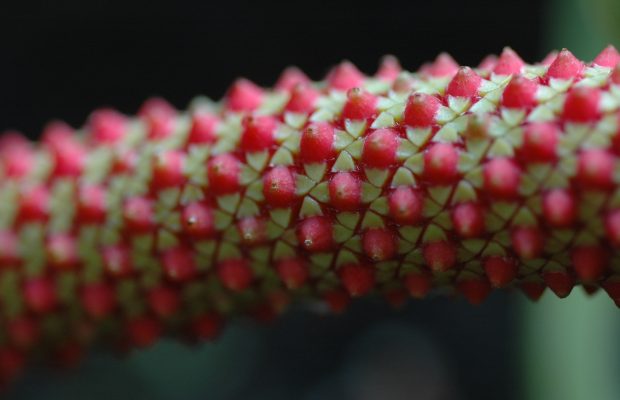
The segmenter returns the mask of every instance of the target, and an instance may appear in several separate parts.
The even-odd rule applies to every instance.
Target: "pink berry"
[[[435,117],[441,105],[440,100],[436,97],[431,95],[420,93],[414,93],[407,101],[404,113],[404,123],[409,126],[416,128],[424,128],[429,127],[435,124]]]
[[[333,128],[330,124],[323,122],[318,122],[309,125],[303,130],[300,143],[300,154],[302,161],[309,163],[316,163],[323,162],[333,157],[334,153],[333,145],[334,141],[334,133]]]
[[[154,214],[154,206],[151,199],[139,196],[137,197],[131,197],[126,200],[123,206],[123,215],[126,226],[130,231],[138,233],[146,233],[151,231],[155,225]]]
[[[512,245],[515,252],[521,259],[526,260],[534,259],[540,257],[544,248],[544,237],[542,232],[536,227],[517,227],[512,231],[511,236]]]
[[[481,84],[482,80],[478,74],[472,69],[468,67],[461,67],[448,85],[445,93],[450,96],[473,98],[478,96],[478,90]]]
[[[613,45],[609,45],[597,55],[593,62],[593,63],[603,67],[614,68],[617,66],[620,61],[620,54]]]
[[[315,216],[302,220],[299,224],[297,231],[297,237],[300,244],[304,249],[310,252],[322,252],[329,251],[333,245],[333,227],[331,221],[325,217]]]
[[[390,82],[394,81],[402,71],[402,68],[397,58],[389,55],[382,58],[381,63],[377,72],[375,76],[380,79],[385,81]]]
[[[484,215],[482,209],[478,204],[471,202],[457,204],[452,211],[452,221],[454,229],[459,236],[463,238],[473,238],[478,237],[483,233],[485,228]]]
[[[397,243],[394,234],[386,229],[374,228],[366,231],[362,237],[362,246],[365,254],[374,262],[386,261],[391,259],[395,256],[397,249]]]
[[[398,187],[389,195],[388,202],[390,214],[397,223],[404,225],[412,225],[421,222],[423,210],[423,196],[410,187],[401,186]]]
[[[93,112],[89,118],[89,124],[91,135],[94,141],[98,143],[109,144],[115,144],[123,139],[127,130],[127,119],[124,115],[113,109],[100,109]]]
[[[275,85],[275,89],[281,91],[289,92],[297,86],[302,85],[307,85],[311,83],[311,82],[307,75],[297,67],[288,67],[283,71]]]
[[[46,221],[49,215],[50,201],[50,194],[48,189],[44,186],[32,186],[24,189],[22,193],[20,193],[19,206],[19,220],[26,222],[34,222],[36,221],[41,222]]]
[[[125,244],[118,244],[116,245],[111,245],[107,246],[102,249],[102,254],[104,269],[111,277],[120,278],[125,278],[129,276],[133,273],[133,267],[131,257],[130,250]]]
[[[266,203],[273,207],[289,207],[296,197],[295,191],[296,189],[295,178],[289,168],[282,166],[276,166],[265,174],[263,181],[263,192]]]
[[[361,201],[361,182],[356,176],[348,172],[338,172],[330,179],[329,184],[330,204],[337,209],[343,211],[355,211],[359,208]]]
[[[365,164],[371,167],[382,168],[387,168],[395,162],[399,143],[398,133],[392,129],[386,128],[382,128],[374,131],[364,139],[364,145],[362,155],[362,159]]]
[[[511,108],[523,108],[528,109],[537,105],[536,95],[538,88],[538,84],[534,81],[521,76],[513,77],[510,82],[503,91],[501,102],[504,107]]]
[[[484,183],[484,187],[491,196],[503,199],[510,199],[518,196],[521,177],[521,172],[518,167],[512,159],[499,157],[490,160],[485,163],[483,173]]]
[[[192,202],[183,207],[181,222],[183,231],[192,238],[200,239],[201,238],[209,238],[215,231],[213,214],[211,210],[207,205],[200,202]]]
[[[278,123],[272,116],[247,116],[242,123],[243,127],[240,145],[245,151],[252,152],[267,150],[275,143],[275,132]]]
[[[208,112],[202,111],[197,111],[192,116],[192,120],[188,138],[187,140],[188,144],[209,144],[215,142],[217,139],[217,134],[216,132],[220,121],[216,116]]]
[[[316,102],[320,95],[319,91],[310,85],[300,84],[291,89],[290,97],[285,107],[286,111],[297,113],[302,113],[306,114],[311,112],[314,110]]]
[[[254,274],[248,263],[248,261],[243,259],[231,259],[220,262],[217,267],[217,274],[224,287],[232,291],[237,292],[247,289],[252,283],[254,279]]]
[[[551,78],[564,79],[579,78],[584,69],[584,64],[574,56],[571,52],[566,49],[562,49],[553,62],[552,62],[547,71],[547,76]]]
[[[523,143],[521,149],[524,158],[529,161],[536,162],[550,162],[555,160],[557,156],[557,147],[560,137],[560,133],[559,129],[555,124],[546,122],[528,124],[524,130]]]
[[[226,108],[234,112],[253,111],[257,109],[262,104],[264,95],[263,89],[247,79],[237,79],[229,89],[226,95]]]
[[[149,138],[155,140],[161,140],[166,138],[173,134],[175,129],[176,118],[177,112],[172,105],[162,98],[151,98],[143,104],[138,113],[147,126]]]
[[[342,111],[341,117],[344,119],[359,120],[365,120],[374,116],[376,112],[377,97],[366,91],[357,87],[354,87],[347,92],[347,100]]]
[[[454,182],[458,176],[458,166],[459,156],[457,151],[451,143],[435,143],[424,153],[424,177],[428,180],[430,184],[435,184],[439,185],[444,184],[448,184]]]
[[[194,258],[194,252],[189,248],[180,246],[169,249],[163,252],[161,260],[162,260],[163,271],[169,280],[175,282],[186,282],[193,279],[196,276],[197,270],[196,264]]]
[[[363,74],[351,63],[346,60],[332,69],[327,76],[327,81],[330,87],[330,88],[343,91],[347,91],[353,88],[362,86],[365,78]]]
[[[19,240],[18,236],[14,232],[10,230],[0,230],[0,267],[7,267],[16,266],[21,260]]]
[[[429,268],[435,272],[445,272],[452,268],[456,265],[456,249],[453,244],[443,240],[427,243],[423,249],[423,256]]]
[[[437,77],[451,77],[457,73],[459,66],[457,62],[447,53],[440,53],[432,64],[429,65],[422,69],[424,73],[425,72],[432,76]]]
[[[237,159],[232,155],[228,153],[224,153],[213,157],[208,163],[208,170],[209,190],[216,195],[222,195],[234,193],[239,189],[241,168]]]
[[[569,92],[565,100],[562,115],[562,117],[568,121],[579,123],[586,123],[597,120],[600,115],[599,107],[600,97],[600,90],[594,88],[582,87],[578,87]]]
[[[76,239],[72,236],[67,234],[57,233],[49,236],[46,242],[46,251],[47,259],[51,267],[62,271],[71,270],[77,267],[79,263],[78,246]]]
[[[525,64],[524,62],[515,51],[508,47],[503,49],[503,50],[493,70],[496,75],[515,75],[520,74]]]
[[[48,278],[42,277],[37,278],[30,278],[24,282],[23,293],[25,305],[33,312],[39,314],[51,312],[57,306],[57,298],[56,289],[53,281]]]
[[[543,195],[543,203],[542,207],[543,215],[546,221],[550,226],[558,228],[566,228],[571,226],[575,220],[577,211],[574,196],[569,191],[562,189],[554,189],[547,192]]]
[[[614,184],[613,177],[616,164],[615,157],[609,151],[601,149],[591,149],[582,151],[579,155],[577,170],[577,179],[581,185],[587,188],[604,190],[612,188]]]
[[[166,151],[155,155],[153,165],[153,170],[152,183],[154,188],[159,189],[163,189],[182,186],[186,180],[183,170],[185,156],[183,152],[171,150],[172,151]]]
[[[102,224],[105,220],[107,212],[106,190],[102,186],[96,185],[84,185],[79,188],[77,206],[78,206],[77,215],[80,221],[87,223]]]
[[[237,227],[242,243],[246,246],[253,246],[265,243],[267,239],[267,226],[264,218],[255,216],[245,217],[238,221]]]

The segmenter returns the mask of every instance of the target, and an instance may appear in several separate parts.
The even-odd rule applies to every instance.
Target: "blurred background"
[[[283,68],[294,63],[315,79],[320,79],[330,66],[346,57],[368,73],[374,72],[381,55],[396,54],[405,68],[412,70],[446,50],[462,64],[476,65],[487,53],[498,53],[508,44],[528,61],[540,60],[550,50],[568,47],[581,59],[590,60],[608,43],[620,45],[620,5],[617,0],[425,1],[384,1],[367,5],[316,0],[302,5],[250,1],[192,2],[124,2],[76,0],[0,5],[0,129],[13,127],[36,139],[46,121],[57,117],[79,127],[94,108],[109,105],[132,114],[148,96],[161,95],[181,109],[197,94],[220,98],[234,78],[242,75],[262,85],[272,85]],[[484,305],[473,308],[461,300],[438,298],[410,303],[395,311],[375,299],[356,304],[345,316],[323,316],[298,308],[267,327],[243,321],[230,325],[218,342],[191,348],[169,340],[123,359],[93,351],[77,370],[60,372],[44,367],[32,368],[7,395],[10,399],[200,399],[500,399],[620,399],[620,343],[620,313],[604,293],[587,296],[577,287],[567,301],[558,301],[547,292],[538,304],[530,304],[518,293],[494,293]]]

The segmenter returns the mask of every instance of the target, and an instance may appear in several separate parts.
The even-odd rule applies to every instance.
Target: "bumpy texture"
[[[38,145],[13,132],[0,138],[0,324],[0,376],[8,382],[22,367],[28,354],[51,353],[59,363],[74,364],[87,344],[98,341],[123,348],[148,346],[164,333],[195,339],[215,338],[225,318],[242,313],[269,320],[293,301],[319,302],[338,312],[353,298],[376,292],[394,304],[433,292],[460,293],[473,303],[481,303],[493,288],[518,287],[535,300],[548,288],[562,298],[579,282],[590,292],[602,286],[615,302],[620,302],[620,170],[617,163],[620,152],[620,75],[618,51],[609,46],[591,64],[577,60],[567,49],[549,55],[542,63],[527,65],[508,47],[499,57],[487,57],[478,68],[460,67],[446,53],[414,73],[404,72],[394,58],[387,57],[374,77],[365,76],[347,61],[335,67],[322,82],[313,82],[298,69],[286,69],[272,90],[263,89],[242,78],[234,83],[220,103],[198,98],[187,112],[179,112],[162,99],[150,99],[133,119],[110,109],[96,110],[82,129],[76,130],[59,121],[48,124]]]

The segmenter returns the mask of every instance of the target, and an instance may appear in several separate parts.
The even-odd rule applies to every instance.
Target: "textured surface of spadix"
[[[620,207],[619,138],[620,78],[617,52],[611,46],[591,63],[580,62],[566,49],[540,63],[527,64],[510,48],[476,68],[461,67],[445,53],[416,72],[403,72],[395,59],[387,57],[375,76],[366,76],[346,61],[332,69],[323,81],[313,82],[298,69],[287,69],[272,90],[259,87],[247,80],[237,80],[219,103],[200,98],[181,113],[160,98],[147,101],[135,118],[109,110],[97,110],[79,131],[57,121],[47,126],[39,143],[32,144],[13,132],[0,138],[0,299],[2,303],[0,373],[8,380],[30,352],[51,351],[68,364],[76,359],[84,346],[98,338],[124,346],[148,346],[164,333],[179,333],[195,339],[215,337],[226,317],[247,313],[262,319],[272,318],[294,300],[322,301],[335,311],[343,310],[351,298],[377,292],[394,304],[433,292],[459,292],[474,304],[483,301],[492,288],[517,287],[536,300],[547,287],[562,298],[579,282],[589,291],[603,287],[614,301],[620,301]]]

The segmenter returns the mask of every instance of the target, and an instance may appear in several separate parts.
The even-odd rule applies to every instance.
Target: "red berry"
[[[7,322],[6,330],[8,338],[14,346],[24,349],[31,349],[37,342],[41,333],[39,325],[36,319],[28,316],[19,316]]]
[[[287,288],[293,290],[302,287],[307,281],[309,273],[307,264],[302,258],[286,258],[276,263],[276,270],[280,278]]]
[[[47,278],[41,277],[36,278],[31,278],[25,281],[24,284],[23,291],[24,301],[26,305],[32,312],[39,313],[47,313],[51,311],[56,307],[57,301],[56,289],[53,281]]]
[[[600,115],[599,105],[600,99],[600,90],[595,88],[581,87],[577,87],[570,91],[567,96],[564,103],[562,117],[568,121],[579,123],[585,123],[597,120]]]
[[[457,73],[459,66],[457,62],[447,53],[440,53],[432,64],[426,66],[426,68],[422,67],[422,71],[427,73],[432,76],[437,77],[450,77]]]
[[[79,263],[78,246],[75,238],[69,235],[60,233],[50,235],[46,243],[46,254],[49,265],[58,270],[70,270],[75,268]]]
[[[377,262],[390,260],[395,256],[397,249],[397,243],[396,238],[393,233],[385,229],[374,228],[366,231],[362,237],[362,244],[364,252],[372,261]]]
[[[89,118],[89,125],[92,138],[97,143],[114,144],[122,140],[126,133],[127,123],[127,119],[124,115],[113,109],[100,109],[93,112]]]
[[[328,306],[333,313],[341,313],[345,311],[349,304],[351,300],[350,296],[346,291],[339,289],[334,289],[327,292],[323,294],[323,297]]]
[[[522,291],[530,300],[535,302],[539,300],[543,293],[546,287],[542,282],[534,281],[523,281],[519,286]]]
[[[446,241],[441,240],[439,241],[431,242],[426,244],[423,249],[423,256],[429,268],[435,272],[445,272],[452,268],[456,265],[456,249],[454,245]]]
[[[186,180],[183,171],[185,156],[183,152],[173,150],[167,151],[154,155],[152,183],[155,189],[163,189],[182,186]]]
[[[538,84],[534,81],[521,76],[517,76],[513,78],[503,91],[501,102],[504,107],[511,108],[523,108],[528,109],[537,105],[536,95],[538,88]]]
[[[183,207],[181,222],[183,231],[192,238],[198,239],[211,237],[215,231],[214,220],[213,214],[211,210],[207,205],[200,202],[192,202]]]
[[[402,71],[402,68],[397,58],[389,55],[382,58],[380,66],[375,76],[380,79],[385,81],[390,82],[394,81]]]
[[[535,123],[529,124],[525,127],[523,139],[523,143],[521,150],[524,158],[533,162],[547,162],[554,161],[557,156],[556,151],[559,140],[560,134],[559,128],[555,124],[544,122],[542,123]]]
[[[454,182],[458,176],[458,166],[459,156],[457,150],[449,143],[435,143],[424,153],[424,176],[430,183],[439,185],[444,184],[448,184]]]
[[[615,157],[609,151],[601,149],[591,149],[582,151],[579,155],[576,180],[585,188],[606,190],[614,186],[613,176],[616,165]]]
[[[216,116],[208,112],[202,111],[197,111],[192,116],[192,122],[187,141],[190,144],[209,144],[215,142],[217,139],[217,129],[220,121]]]
[[[195,337],[200,340],[209,341],[213,340],[218,337],[222,329],[223,323],[222,317],[218,314],[214,312],[206,312],[194,318],[191,324],[191,329],[194,336]]]
[[[374,116],[376,112],[377,97],[366,91],[357,87],[354,87],[347,92],[347,100],[343,108],[341,116],[343,119],[360,120],[365,120]]]
[[[614,68],[617,66],[620,61],[620,54],[613,45],[609,45],[598,54],[594,60],[593,63],[603,67]]]
[[[398,133],[392,129],[386,128],[382,128],[374,131],[364,139],[364,144],[362,156],[362,159],[365,164],[371,167],[382,168],[386,168],[390,166],[395,162],[399,143]]]
[[[417,128],[425,128],[434,125],[436,115],[441,105],[440,100],[434,96],[422,93],[414,93],[407,101],[404,113],[404,123],[409,126]]]
[[[579,246],[574,248],[571,253],[571,259],[576,275],[582,282],[593,283],[599,280],[603,275],[607,267],[608,258],[608,254],[602,247],[595,245],[590,245],[588,246]]]
[[[360,297],[370,292],[373,288],[375,284],[375,274],[373,269],[368,266],[357,264],[344,264],[338,271],[342,284],[351,297]]]
[[[263,181],[263,193],[267,204],[273,207],[289,207],[296,198],[295,190],[296,190],[295,178],[289,168],[282,166],[276,166],[265,174]]]
[[[522,70],[525,65],[524,61],[520,58],[516,52],[509,47],[505,47],[502,52],[498,59],[493,71],[496,75],[515,75],[520,74]]]
[[[482,80],[478,74],[472,69],[468,67],[460,67],[458,71],[451,80],[446,89],[446,94],[450,96],[473,98],[478,96],[478,90],[481,84]]]
[[[605,220],[605,225],[607,236],[611,244],[617,247],[620,247],[620,209],[616,209],[611,211],[606,215]]]
[[[576,217],[577,211],[574,196],[569,191],[562,189],[554,189],[545,193],[543,197],[543,204],[542,208],[544,217],[548,224],[554,227],[561,228],[566,228],[572,225]]]
[[[123,215],[126,226],[130,231],[138,233],[150,233],[155,225],[154,216],[154,207],[152,202],[149,198],[143,197],[130,197],[125,202],[123,206]]]
[[[329,184],[330,204],[340,211],[354,211],[358,210],[361,202],[361,183],[356,176],[348,172],[338,172],[330,179]]]
[[[274,87],[276,90],[288,92],[292,90],[296,87],[302,85],[307,85],[311,83],[311,81],[305,73],[296,67],[287,67],[282,73],[278,79]]]
[[[423,196],[419,193],[410,187],[399,186],[389,195],[388,202],[391,217],[398,223],[404,225],[412,225],[421,222],[423,210]]]
[[[237,226],[238,232],[243,244],[247,246],[255,246],[264,243],[267,239],[267,226],[263,217],[246,217],[238,221]]]
[[[139,110],[138,114],[147,125],[148,133],[148,138],[155,140],[161,140],[168,137],[174,133],[177,112],[172,105],[162,98],[151,98],[145,102]]]
[[[568,79],[580,77],[584,69],[584,64],[574,56],[571,52],[564,48],[557,56],[553,62],[552,62],[547,71],[547,76],[551,78],[564,79]]]
[[[227,92],[225,104],[227,109],[235,112],[250,111],[254,111],[262,104],[264,95],[263,89],[247,79],[237,79]]]
[[[19,219],[25,222],[42,222],[48,219],[50,204],[50,194],[47,188],[43,186],[34,186],[25,189],[20,195],[19,206],[20,206],[19,213]]]
[[[18,236],[14,232],[10,230],[0,230],[0,266],[5,267],[9,267],[14,266],[20,262],[21,258],[19,240]]]
[[[181,303],[181,299],[178,290],[170,286],[164,285],[159,285],[148,290],[147,297],[148,303],[150,308],[154,314],[163,319],[173,316],[178,310]]]
[[[294,87],[293,87],[290,93],[290,97],[285,107],[286,111],[297,113],[310,113],[314,110],[316,102],[320,95],[319,91],[310,85],[304,84],[300,84]]]
[[[248,261],[243,259],[231,259],[220,262],[217,267],[217,273],[220,280],[224,287],[232,291],[238,292],[247,289],[252,283],[254,279],[254,274],[248,263]]]
[[[102,224],[105,220],[107,212],[106,189],[98,185],[84,185],[79,188],[78,197],[78,209],[77,214],[80,221],[85,223]]]
[[[490,54],[485,57],[479,64],[477,69],[483,72],[484,76],[488,76],[490,72],[492,72],[496,66],[498,61],[498,57],[494,54]]]
[[[186,282],[194,278],[197,273],[197,268],[195,263],[193,250],[182,246],[167,249],[162,255],[162,259],[163,271],[168,279],[175,282]]]
[[[461,294],[465,297],[468,302],[473,305],[478,305],[482,303],[488,296],[491,290],[489,282],[479,277],[469,277],[461,280],[457,282],[457,288]]]
[[[415,298],[420,299],[424,298],[428,294],[432,287],[432,280],[430,274],[423,272],[412,272],[405,275],[404,279],[404,283],[410,295]]]
[[[472,238],[479,237],[484,232],[485,226],[483,210],[478,204],[470,202],[457,204],[452,211],[452,222],[455,230],[458,235],[464,238]]]
[[[5,346],[0,348],[0,377],[5,380],[10,382],[16,379],[20,375],[24,368],[26,363],[26,359],[24,354],[20,350]]]
[[[330,250],[333,245],[333,226],[331,221],[325,217],[317,216],[304,219],[299,223],[297,231],[297,237],[300,244],[304,249],[310,252],[325,252]]]
[[[96,319],[104,318],[110,314],[116,305],[116,295],[112,287],[104,282],[92,282],[84,285],[81,292],[81,299],[84,309],[89,316]]]
[[[485,190],[493,197],[505,199],[510,199],[518,196],[521,177],[521,172],[519,168],[512,159],[506,158],[494,158],[485,163],[483,172],[484,184]]]
[[[110,245],[103,248],[102,253],[104,269],[110,276],[118,278],[124,278],[130,276],[133,272],[130,249],[125,244],[119,244],[115,245]]]
[[[276,119],[270,116],[247,116],[242,123],[242,134],[240,144],[242,149],[248,152],[254,152],[266,150],[274,144],[275,140],[275,133],[278,123]]]
[[[508,259],[497,256],[491,256],[486,259],[483,265],[488,279],[492,287],[497,288],[501,288],[506,286],[512,282],[517,277],[518,267],[516,263]]]
[[[544,237],[542,232],[536,227],[517,227],[512,231],[511,236],[512,245],[515,252],[521,259],[526,260],[534,259],[540,257],[544,248]]]
[[[333,144],[334,142],[334,133],[333,128],[330,124],[323,122],[317,122],[319,123],[314,123],[305,128],[301,136],[300,147],[300,154],[302,161],[309,163],[316,163],[323,162],[331,158],[334,154]]]
[[[353,88],[362,86],[365,78],[363,74],[351,63],[347,61],[344,61],[332,69],[327,76],[327,81],[330,88],[343,91],[347,91]]]
[[[239,189],[241,168],[238,160],[232,155],[228,153],[224,153],[216,156],[209,160],[208,165],[208,174],[209,186],[208,190],[216,195],[222,195],[234,193]]]
[[[127,322],[127,332],[130,343],[139,348],[147,348],[154,344],[161,334],[162,328],[161,323],[152,317],[146,316],[139,316],[133,318]]]
[[[564,298],[568,296],[572,290],[574,286],[575,282],[573,277],[564,270],[550,270],[543,272],[543,278],[548,287],[560,298]]]

